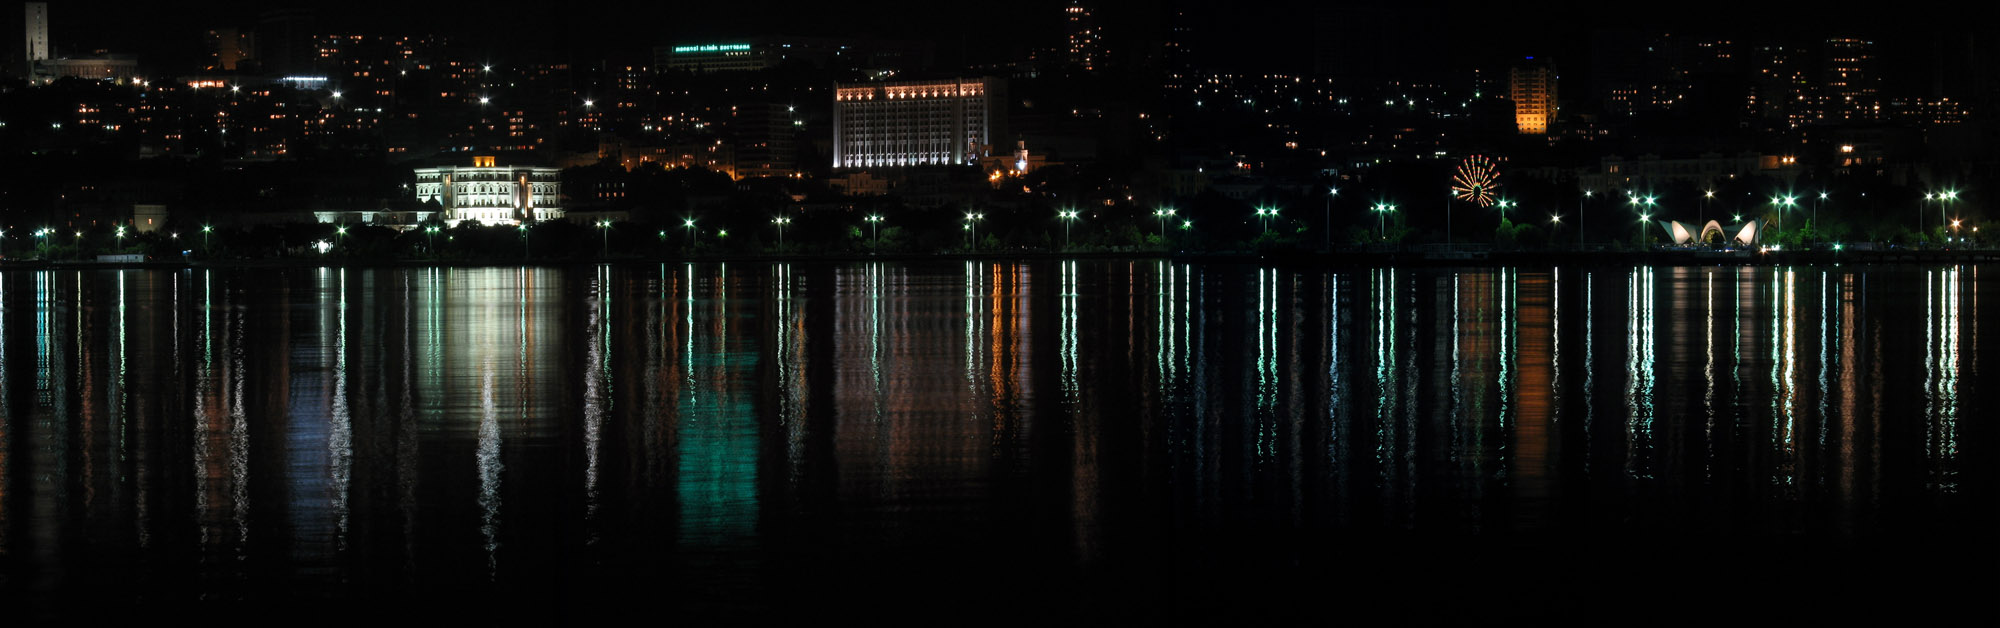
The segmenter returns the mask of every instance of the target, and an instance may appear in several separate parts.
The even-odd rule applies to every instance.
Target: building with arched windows
[[[833,168],[839,169],[888,169],[927,166],[977,166],[980,158],[990,155],[997,138],[1005,137],[1005,80],[991,77],[935,80],[837,83],[834,90]]]
[[[497,166],[494,157],[478,156],[471,167],[448,166],[416,169],[416,197],[419,202],[436,201],[442,209],[442,220],[454,225],[469,220],[488,225],[511,225],[564,218],[561,200],[560,170],[552,167]]]

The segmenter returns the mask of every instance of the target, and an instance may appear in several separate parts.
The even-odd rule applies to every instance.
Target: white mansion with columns
[[[496,166],[494,156],[477,156],[470,167],[454,166],[415,169],[416,199],[420,202],[437,201],[442,208],[442,220],[453,225],[469,220],[488,225],[510,225],[560,219],[565,215],[561,205],[560,170],[556,168],[523,166],[509,167]]]

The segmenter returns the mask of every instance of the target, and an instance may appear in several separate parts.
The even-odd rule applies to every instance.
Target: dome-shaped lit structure
[[[1708,242],[1710,232],[1727,237],[1728,243],[1745,246],[1756,246],[1761,240],[1763,224],[1756,220],[1751,220],[1739,225],[1725,227],[1716,221],[1710,221],[1703,225],[1699,231],[1691,230],[1687,224],[1677,221],[1662,221],[1658,222],[1675,245],[1688,245]]]

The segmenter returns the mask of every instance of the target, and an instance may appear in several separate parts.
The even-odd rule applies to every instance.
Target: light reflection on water
[[[1994,467],[1977,459],[1988,439],[1960,424],[1979,406],[1977,267],[1369,269],[1325,273],[1151,260],[929,264],[670,264],[624,267],[5,272],[0,285],[0,555],[8,586],[51,593],[154,582],[191,599],[259,599],[276,583],[336,597],[399,587],[507,587],[581,576],[682,583],[696,600],[793,585],[784,571],[838,570],[852,561],[908,566],[1003,558],[1055,572],[1132,569],[1138,578],[1165,578],[1177,561],[1208,562],[1214,535],[1295,551],[1398,531],[1447,536],[1612,530],[1803,534],[1862,540],[1914,521],[1965,521]]]

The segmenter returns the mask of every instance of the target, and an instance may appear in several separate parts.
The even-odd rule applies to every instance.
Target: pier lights
[[[1170,208],[1161,208],[1155,210],[1154,215],[1159,222],[1160,236],[1163,248],[1167,248],[1166,241],[1166,226],[1169,221],[1175,214],[1175,210]]]
[[[434,256],[435,254],[435,234],[441,229],[434,225],[425,228],[427,240],[427,246],[431,251]]]
[[[1076,222],[1077,210],[1062,210],[1062,212],[1056,212],[1056,216],[1062,216],[1062,250],[1070,250],[1070,224]]]
[[[778,249],[782,252],[784,248],[784,229],[792,220],[788,217],[781,216],[773,219],[773,223],[777,229],[779,238]]]
[[[1957,190],[1947,190],[1939,194],[1940,206],[1940,218],[1942,223],[1949,211],[1949,205],[1957,199]]]
[[[1657,197],[1651,196],[1642,197],[1634,195],[1628,197],[1629,204],[1633,207],[1634,211],[1647,211],[1657,205]]]
[[[1325,201],[1325,209],[1322,228],[1323,232],[1323,250],[1331,251],[1331,202],[1338,194],[1339,190],[1335,187],[1329,186],[1327,195]]]
[[[1386,215],[1396,210],[1395,205],[1384,202],[1377,204],[1371,208],[1378,215],[1378,237],[1386,241]]]
[[[596,223],[596,227],[600,228],[602,238],[602,255],[608,257],[608,237],[610,229],[612,225],[611,221],[607,220],[601,220]]]
[[[978,221],[983,219],[983,213],[966,213],[965,218],[966,224],[964,229],[968,232],[970,239],[970,249],[976,251],[978,241],[976,225]]]
[[[1584,207],[1587,202],[1594,198],[1594,191],[1590,190],[1586,190],[1583,194],[1583,199],[1579,200],[1578,230],[1579,248],[1581,248],[1585,245],[1583,224],[1584,226]]]
[[[1779,223],[1781,230],[1783,227],[1783,219],[1787,210],[1796,205],[1797,196],[1775,196],[1771,198],[1771,203],[1779,208]]]
[[[874,254],[879,247],[879,223],[885,219],[879,215],[869,215],[863,219],[870,224],[871,232],[871,254]]]
[[[1263,231],[1267,233],[1268,229],[1269,220],[1278,214],[1278,208],[1257,207],[1255,210],[1262,226]]]
[[[1918,230],[1919,234],[1923,233],[1924,229],[1925,212],[1927,214],[1928,204],[1933,201],[1939,200],[1940,195],[1935,193],[1927,192],[1924,195],[1924,203],[1920,205],[1919,218],[1919,226]]]

